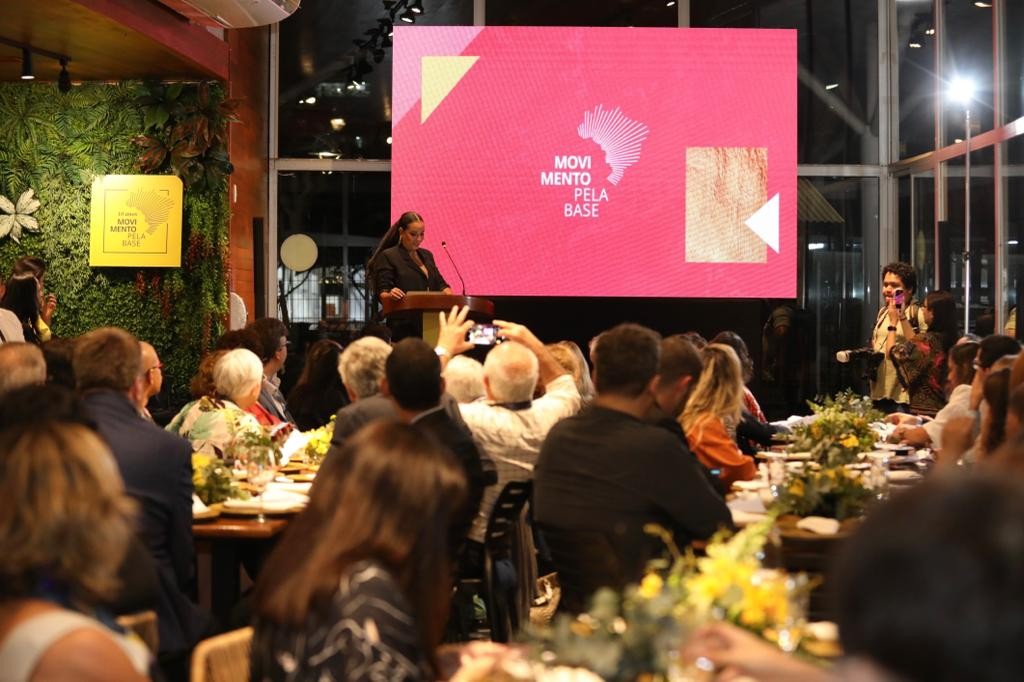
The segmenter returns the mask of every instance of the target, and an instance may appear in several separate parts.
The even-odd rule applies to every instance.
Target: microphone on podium
[[[466,295],[466,288],[464,280],[448,249],[446,241],[442,239],[441,245],[454,269],[460,281],[462,289],[461,293],[462,297]]]

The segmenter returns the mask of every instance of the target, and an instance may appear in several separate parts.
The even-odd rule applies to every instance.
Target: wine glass
[[[259,498],[259,509],[256,520],[259,523],[266,523],[266,517],[264,511],[264,494],[268,485],[276,476],[277,468],[272,448],[256,447],[248,450],[246,454],[246,468],[248,475],[248,482],[250,486],[257,494]]]
[[[798,574],[785,576],[785,587],[788,604],[785,618],[776,625],[777,644],[780,649],[787,653],[793,653],[799,646],[806,624],[806,616],[808,607],[810,586],[805,575]]]

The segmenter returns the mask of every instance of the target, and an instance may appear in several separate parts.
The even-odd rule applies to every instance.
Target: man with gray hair
[[[141,364],[138,377],[131,390],[130,396],[141,416],[150,421],[154,420],[147,407],[150,399],[161,392],[163,381],[163,366],[155,348],[147,342],[140,340],[141,356]]]
[[[28,386],[44,384],[46,378],[46,365],[42,351],[36,345],[23,342],[8,342],[0,345],[0,396],[16,389]]]
[[[340,409],[336,416],[331,446],[340,446],[344,440],[364,425],[378,418],[394,418],[396,414],[394,404],[380,393],[381,381],[384,377],[386,360],[393,350],[388,343],[378,338],[369,336],[358,339],[345,348],[339,357],[338,370],[351,403]]]

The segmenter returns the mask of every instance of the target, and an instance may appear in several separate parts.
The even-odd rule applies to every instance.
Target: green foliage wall
[[[222,321],[227,311],[226,277],[229,217],[225,185],[185,190],[183,267],[176,269],[91,268],[88,263],[91,183],[97,175],[137,173],[136,164],[140,151],[131,141],[144,130],[139,100],[145,93],[141,84],[84,84],[63,95],[53,85],[0,84],[0,193],[14,200],[30,186],[42,204],[35,215],[40,224],[40,233],[23,232],[19,244],[8,237],[0,240],[0,275],[7,277],[16,258],[32,254],[47,260],[46,290],[58,296],[58,307],[52,325],[55,336],[72,337],[100,326],[120,326],[155,345],[165,366],[165,382],[170,384],[175,399],[183,399],[199,358],[221,332]]]

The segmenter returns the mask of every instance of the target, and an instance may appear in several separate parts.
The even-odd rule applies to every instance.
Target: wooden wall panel
[[[252,228],[254,218],[263,218],[265,224],[269,209],[268,172],[269,28],[227,30],[230,53],[229,97],[242,100],[237,112],[242,122],[231,125],[229,152],[235,171],[230,177],[229,197],[231,206],[229,287],[244,299],[250,320],[256,318],[254,283],[255,279]]]

